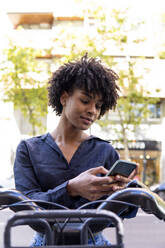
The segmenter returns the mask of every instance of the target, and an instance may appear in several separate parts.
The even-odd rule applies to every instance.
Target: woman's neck
[[[65,126],[63,122],[59,122],[58,126],[57,127],[51,134],[54,140],[61,143],[80,143],[87,139],[89,135],[84,132],[84,131],[76,129],[75,127],[67,125],[66,124]]]

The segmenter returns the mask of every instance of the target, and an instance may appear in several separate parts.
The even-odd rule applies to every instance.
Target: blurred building
[[[147,121],[140,126],[138,131],[130,139],[129,147],[132,161],[133,160],[140,164],[140,171],[139,175],[140,179],[149,184],[152,184],[161,181],[165,181],[165,134],[164,130],[165,126],[165,76],[164,72],[165,64],[165,60],[160,58],[158,49],[161,45],[161,40],[165,37],[161,37],[165,28],[165,22],[160,18],[164,10],[160,8],[155,8],[147,16],[145,24],[139,32],[146,35],[147,39],[142,46],[133,44],[130,42],[131,45],[127,47],[123,52],[114,47],[109,51],[109,55],[115,57],[121,65],[130,58],[144,57],[143,64],[141,64],[141,68],[148,67],[149,71],[143,74],[145,86],[152,92],[152,96],[161,98],[159,104],[150,104],[151,114]],[[7,12],[7,18],[9,23],[12,24],[9,36],[16,40],[18,44],[30,45],[37,48],[48,49],[52,46],[52,42],[56,37],[56,30],[60,27],[69,27],[77,32],[81,33],[84,28],[88,29],[96,24],[93,19],[82,17],[81,9],[75,8],[69,9],[65,8],[65,14],[63,10],[48,8],[48,11],[21,11],[23,10]],[[17,130],[17,138],[13,138],[12,150],[9,148],[11,155],[11,159],[13,163],[14,149],[20,139],[28,134],[29,125],[22,115],[18,112],[13,111],[10,103],[10,114],[6,117],[2,114],[0,122],[4,124],[7,122],[15,126],[15,130]],[[99,136],[111,140],[114,146],[119,152],[122,159],[123,155],[123,147],[121,143],[115,139],[115,135],[111,132],[107,133],[102,130],[95,123],[90,131]],[[58,119],[50,109],[46,121],[48,131],[52,130]],[[53,55],[43,54],[42,58],[51,64],[52,56],[61,56],[64,51],[57,50]],[[110,114],[112,119],[116,121],[116,125],[118,125],[118,117],[115,112]],[[136,9],[136,5],[132,10],[132,20],[137,17]],[[0,108],[9,107],[8,103],[1,103]],[[140,18],[143,19],[144,9]],[[159,87],[160,91],[156,92]]]

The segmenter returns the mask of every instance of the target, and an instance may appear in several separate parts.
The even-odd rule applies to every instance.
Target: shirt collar
[[[49,132],[47,133],[43,135],[42,135],[41,139],[44,140],[48,141],[46,142],[48,143],[52,145],[53,145],[54,148],[54,144],[56,144],[54,140],[53,139],[53,138]],[[85,140],[90,140],[95,139],[109,143],[111,142],[109,140],[105,140],[99,137],[93,135],[89,135],[91,136],[87,136],[89,137]]]

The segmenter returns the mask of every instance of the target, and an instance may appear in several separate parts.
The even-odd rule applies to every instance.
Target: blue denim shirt
[[[81,197],[71,197],[68,193],[66,188],[68,181],[86,170],[100,166],[103,166],[108,169],[113,165],[115,161],[119,159],[119,156],[117,152],[110,143],[95,136],[91,136],[80,145],[73,156],[69,164],[68,163],[60,149],[49,133],[47,134],[21,141],[17,148],[16,157],[14,167],[14,173],[16,189],[20,191],[27,196],[32,199],[44,200],[61,204],[67,207],[76,209],[83,204],[88,202],[88,200]]]

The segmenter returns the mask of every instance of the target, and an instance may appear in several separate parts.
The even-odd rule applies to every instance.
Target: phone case
[[[107,174],[107,176],[115,176],[117,174],[127,177],[131,174],[136,167],[137,166],[136,163],[131,162],[123,160],[117,160],[111,168]]]

